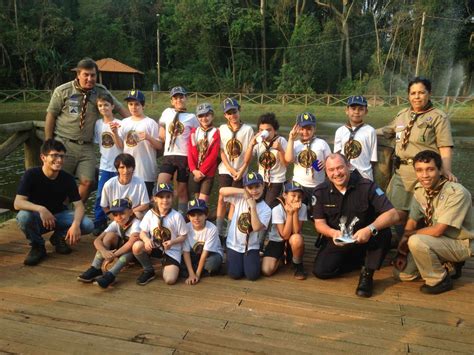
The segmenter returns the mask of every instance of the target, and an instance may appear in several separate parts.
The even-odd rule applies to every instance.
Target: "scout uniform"
[[[431,107],[425,111],[420,113],[414,113],[408,108],[403,110],[398,114],[390,125],[381,129],[386,137],[395,135],[395,154],[398,158],[394,161],[396,170],[391,180],[387,189],[387,196],[393,204],[396,209],[409,211],[413,194],[413,190],[417,180],[413,167],[413,157],[419,152],[425,150],[431,150],[439,153],[439,147],[452,147],[453,145],[450,122],[445,113],[438,109]]]

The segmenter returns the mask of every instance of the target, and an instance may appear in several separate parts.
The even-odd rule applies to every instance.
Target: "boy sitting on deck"
[[[106,288],[115,282],[115,278],[122,268],[133,259],[133,255],[131,251],[133,243],[138,240],[140,231],[140,220],[135,217],[133,211],[131,202],[126,199],[118,199],[113,201],[112,205],[108,212],[112,216],[114,220],[94,242],[94,245],[97,251],[90,268],[77,277],[79,282],[90,283],[94,281],[102,288]],[[103,274],[101,269],[104,268],[104,262],[109,263],[116,261],[108,271]]]

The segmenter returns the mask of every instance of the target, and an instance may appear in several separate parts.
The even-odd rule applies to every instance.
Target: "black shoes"
[[[47,255],[46,250],[44,245],[39,246],[37,245],[33,245],[30,251],[26,257],[24,261],[24,265],[30,266],[34,266],[40,263]]]
[[[463,261],[461,262],[457,262],[453,263],[455,272],[454,275],[451,276],[451,279],[454,280],[460,278],[462,275],[462,269],[465,264],[465,262]]]
[[[107,272],[101,277],[98,278],[93,282],[98,285],[102,288],[107,288],[115,282],[115,277],[111,272]]]
[[[293,264],[295,269],[294,277],[299,280],[305,280],[307,277],[307,273],[305,272],[303,263],[298,263],[300,264]]]
[[[73,251],[72,250],[66,242],[65,240],[65,236],[57,236],[57,235],[53,233],[50,238],[50,243],[54,246],[57,253],[60,254],[69,254]]]
[[[93,282],[96,278],[102,275],[102,271],[99,269],[94,268],[96,267],[91,266],[90,268],[80,275],[78,276],[77,280],[85,283],[89,283]]]
[[[433,286],[430,286],[425,284],[421,286],[420,291],[426,294],[439,294],[450,290],[453,288],[453,284],[452,279],[447,272],[446,275],[442,281],[441,281],[437,284]]]
[[[358,285],[356,290],[356,294],[360,297],[365,297],[367,298],[372,296],[373,286],[373,278],[374,270],[369,269],[365,267],[363,267],[361,271],[361,272]]]
[[[143,286],[147,284],[154,279],[155,279],[155,272],[154,270],[150,270],[146,271],[146,269],[137,279],[137,281],[136,281],[138,285],[142,285]]]

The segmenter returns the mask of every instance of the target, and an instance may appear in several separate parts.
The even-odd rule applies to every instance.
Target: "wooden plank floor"
[[[385,267],[376,274],[375,295],[369,299],[361,299],[354,295],[359,274],[353,273],[335,280],[318,280],[311,276],[305,281],[298,281],[293,278],[291,270],[285,269],[273,277],[252,282],[244,280],[234,281],[225,276],[206,278],[197,286],[187,286],[182,279],[175,286],[168,286],[158,279],[143,287],[136,285],[135,280],[141,271],[139,267],[126,268],[119,276],[117,285],[107,290],[75,281],[76,276],[87,268],[94,254],[91,235],[84,237],[71,255],[67,256],[55,254],[48,243],[49,258],[37,267],[25,267],[22,263],[29,247],[13,221],[7,221],[0,229],[0,352],[11,353],[225,353],[395,353],[474,353],[474,262],[470,259],[464,269],[464,276],[455,282],[455,290],[438,296],[430,296],[419,293],[420,282],[398,284],[391,278],[391,267]],[[314,256],[313,240],[307,237],[308,251],[305,261],[308,271]]]

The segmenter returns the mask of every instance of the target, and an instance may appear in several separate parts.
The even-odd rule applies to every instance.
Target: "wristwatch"
[[[378,231],[376,227],[372,224],[368,225],[369,230],[370,229],[372,236],[376,236],[378,233]]]

